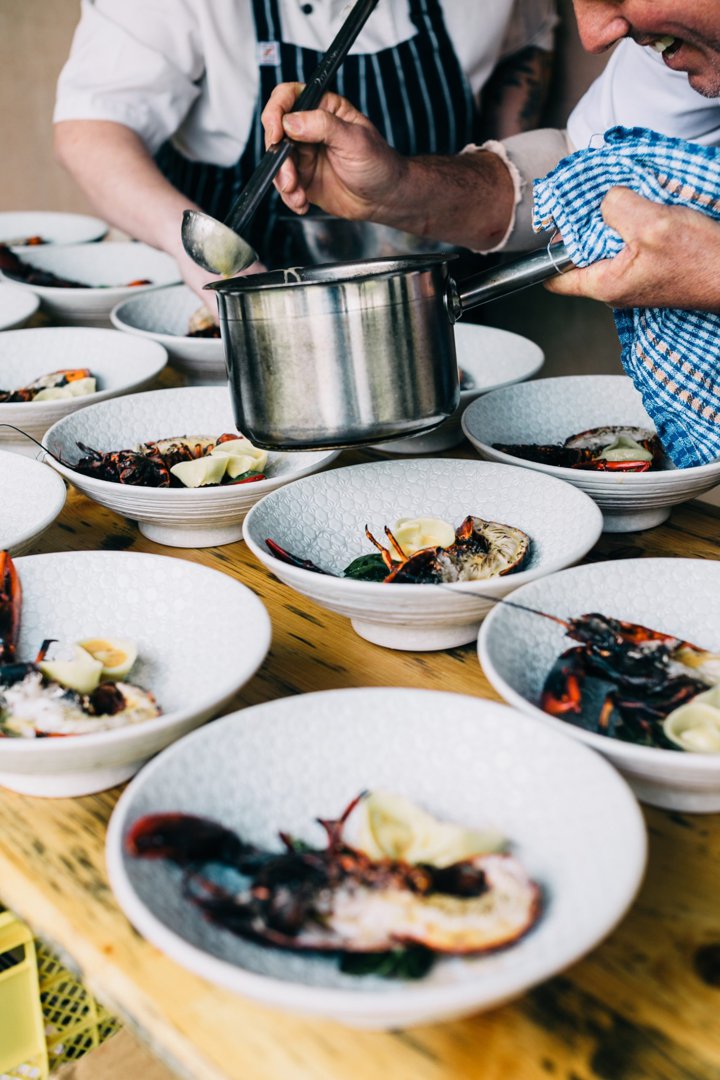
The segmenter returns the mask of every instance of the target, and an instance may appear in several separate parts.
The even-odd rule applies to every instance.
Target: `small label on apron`
[[[279,66],[280,62],[280,51],[279,42],[275,41],[258,42],[256,46],[256,59],[259,66]]]

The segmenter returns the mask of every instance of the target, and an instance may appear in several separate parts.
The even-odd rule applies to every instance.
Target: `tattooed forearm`
[[[483,90],[479,138],[504,138],[539,126],[550,83],[553,66],[554,54],[536,47],[529,47],[509,58],[498,66]]]

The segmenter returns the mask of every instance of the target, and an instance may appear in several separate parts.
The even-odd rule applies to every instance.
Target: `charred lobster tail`
[[[208,919],[242,937],[283,948],[345,954],[381,954],[409,946],[423,946],[436,952],[471,953],[502,947],[524,934],[539,916],[540,891],[510,855],[484,853],[447,866],[413,864],[385,857],[375,858],[344,841],[345,822],[361,796],[354,800],[338,820],[317,819],[328,835],[325,848],[313,848],[280,833],[284,851],[265,853],[242,841],[223,826],[191,815],[161,814],[141,818],[129,830],[125,847],[133,857],[168,858],[183,869],[183,893]],[[228,869],[238,872],[237,888],[228,885]],[[212,864],[220,862],[226,868],[221,877],[213,876]],[[497,913],[496,924],[489,926],[489,913]]]
[[[614,619],[598,613],[590,613],[566,620],[567,635],[582,643],[565,651],[554,664],[545,682],[540,705],[545,711],[590,731],[638,744],[678,750],[678,745],[667,739],[662,722],[675,710],[707,689],[710,681],[704,673],[708,652],[684,640],[634,623]]]

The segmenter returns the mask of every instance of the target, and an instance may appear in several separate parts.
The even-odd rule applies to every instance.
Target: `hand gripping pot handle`
[[[535,251],[526,256],[477,275],[460,284],[449,278],[446,296],[446,306],[449,318],[454,324],[467,310],[541,282],[573,267],[573,263],[563,243],[556,243]]]

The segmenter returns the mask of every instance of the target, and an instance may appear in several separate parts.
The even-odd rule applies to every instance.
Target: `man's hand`
[[[634,307],[665,307],[720,312],[720,224],[702,213],[682,206],[664,206],[648,200],[626,188],[617,187],[610,190],[603,201],[601,211],[605,222],[619,233],[625,243],[623,250],[613,259],[600,261],[586,268],[574,270],[551,280],[545,286],[557,294],[589,297],[619,308]]]
[[[482,150],[474,153],[404,157],[390,147],[367,118],[342,97],[326,93],[318,110],[290,113],[303,85],[287,82],[275,88],[262,114],[267,146],[277,143],[286,134],[297,144],[292,158],[287,159],[275,178],[275,185],[287,206],[299,214],[306,213],[311,202],[332,215],[352,220],[370,220],[418,235],[479,250],[495,247],[506,233],[513,217],[514,187],[510,172],[500,156]]]
[[[382,220],[387,207],[390,213],[402,169],[403,160],[384,140],[369,120],[345,99],[336,94],[325,94],[318,109],[306,112],[289,113],[304,86],[298,83],[284,83],[275,88],[262,114],[267,146],[278,143],[286,133],[297,145],[293,155],[286,160],[275,179],[275,186],[288,207],[300,215],[306,213],[311,202],[331,214],[351,220]]]

